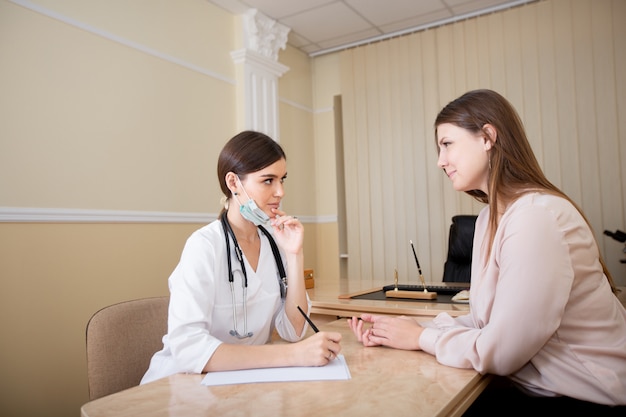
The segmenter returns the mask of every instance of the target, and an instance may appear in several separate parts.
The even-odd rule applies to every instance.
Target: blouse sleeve
[[[433,322],[434,326],[423,330],[420,340],[423,349],[435,355],[440,363],[461,368],[473,368],[482,373],[505,375],[512,373],[529,361],[545,344],[558,328],[568,299],[574,275],[566,239],[558,224],[557,215],[544,206],[530,205],[519,209],[511,216],[501,222],[489,262],[482,275],[472,282],[481,293],[471,304],[480,312],[476,316],[454,319],[446,315],[440,315]]]

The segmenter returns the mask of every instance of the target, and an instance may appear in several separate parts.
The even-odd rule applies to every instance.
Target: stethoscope
[[[228,268],[228,278],[231,291],[233,314],[233,329],[229,331],[229,334],[240,339],[247,338],[253,336],[253,332],[248,332],[247,327],[247,285],[248,287],[247,274],[242,251],[238,243],[234,233],[227,218],[226,212],[223,212],[220,217],[224,232],[226,245]],[[243,335],[238,332],[235,294],[234,285],[234,279],[231,261],[230,238],[232,238],[236,256],[241,266],[243,277],[242,283],[243,297],[244,330]],[[282,263],[282,259],[277,245],[270,233],[262,226],[257,226],[267,238],[269,242],[274,256],[278,271],[278,276],[281,298],[285,298],[287,289],[286,274]]]

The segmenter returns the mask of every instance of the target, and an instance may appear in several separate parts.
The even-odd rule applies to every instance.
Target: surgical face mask
[[[268,222],[270,218],[265,212],[258,207],[254,200],[250,198],[242,184],[239,178],[238,178],[244,192],[249,200],[244,204],[242,204],[236,194],[234,194],[235,197],[240,206],[240,212],[242,216],[247,220],[258,226],[262,225]]]

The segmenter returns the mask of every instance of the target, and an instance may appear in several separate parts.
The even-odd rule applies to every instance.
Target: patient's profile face
[[[450,123],[444,123],[437,126],[437,142],[439,149],[438,167],[442,168],[451,181],[455,190],[462,191],[481,190],[486,193],[488,192],[489,155],[488,151],[492,144],[481,135],[477,135],[465,129]]]

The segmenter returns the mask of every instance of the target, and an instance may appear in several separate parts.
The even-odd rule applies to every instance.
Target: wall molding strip
[[[190,223],[207,224],[217,219],[218,213],[201,213],[167,212],[112,210],[71,209],[51,208],[0,207],[0,223],[165,223],[172,223],[177,224]],[[332,215],[328,216],[298,216],[302,223],[332,223],[337,222],[337,216]]]
[[[199,223],[206,224],[217,218],[217,214],[164,212],[136,211],[104,210],[74,209],[42,208],[24,208],[0,207],[0,222],[19,222],[36,223],[40,222],[65,223]]]

